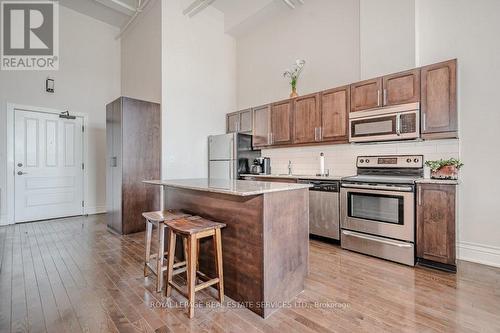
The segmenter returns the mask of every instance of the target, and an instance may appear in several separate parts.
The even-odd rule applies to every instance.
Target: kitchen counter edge
[[[208,179],[181,179],[179,180],[146,180],[142,182],[146,184],[185,189],[206,192],[225,194],[239,196],[251,196],[277,192],[307,189],[312,186],[308,184],[296,184],[259,181],[235,180],[231,181],[215,180],[215,183],[219,182],[219,187],[208,185]],[[231,186],[228,188],[223,188],[222,186],[227,184]],[[251,181],[252,185],[249,184]]]

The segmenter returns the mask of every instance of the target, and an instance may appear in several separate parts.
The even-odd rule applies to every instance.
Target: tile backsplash
[[[288,161],[292,161],[292,174],[304,174],[311,175],[319,172],[319,156],[322,151],[325,156],[325,168],[329,169],[330,175],[348,176],[356,174],[356,157],[363,155],[388,155],[415,154],[424,155],[424,160],[433,160],[443,158],[459,158],[459,140],[455,139],[451,140],[445,140],[400,142],[368,144],[349,144],[333,145],[311,146],[287,148],[275,148],[262,150],[262,156],[271,158],[271,172],[274,174],[288,173]]]

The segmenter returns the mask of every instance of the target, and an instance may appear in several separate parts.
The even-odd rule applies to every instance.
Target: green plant
[[[444,159],[436,160],[430,160],[425,162],[425,165],[429,167],[432,171],[436,171],[440,169],[445,166],[454,166],[458,169],[459,169],[464,165],[460,160],[453,158],[449,158],[451,159],[443,160]]]
[[[298,78],[299,78],[305,64],[305,60],[303,60],[297,59],[295,65],[294,63],[290,69],[286,69],[284,73],[283,74],[284,77],[289,79],[290,80],[290,84],[293,90],[295,90],[297,85]]]

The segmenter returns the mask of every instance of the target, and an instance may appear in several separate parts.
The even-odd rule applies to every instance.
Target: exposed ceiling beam
[[[150,1],[151,0],[138,0],[137,6],[138,6],[135,10],[135,11],[131,18],[123,27],[120,32],[116,37],[116,39],[120,39],[121,37],[131,25],[140,14],[146,7]],[[160,1],[162,0],[157,0]]]
[[[194,0],[183,12],[184,15],[189,15],[187,16],[192,17],[194,16],[206,8],[216,0]]]
[[[119,0],[93,0],[109,8],[113,9],[122,13],[126,15],[131,16],[135,13],[136,9],[128,4],[123,2]]]
[[[282,0],[289,8],[294,9],[295,9],[297,4],[304,4],[304,0]]]

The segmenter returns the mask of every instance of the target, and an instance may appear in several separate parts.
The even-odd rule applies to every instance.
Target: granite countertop
[[[420,183],[434,184],[451,185],[457,185],[461,182],[459,180],[447,179],[436,179],[426,178],[422,178],[415,181],[417,184]]]
[[[333,175],[327,176],[305,175],[297,175],[291,174],[293,175],[279,174],[242,174],[239,176],[244,177],[249,177],[270,178],[274,178],[295,179],[320,180],[329,180],[336,181],[341,180],[344,176]]]
[[[308,184],[283,183],[275,182],[256,181],[236,180],[214,179],[201,178],[199,179],[188,179],[166,180],[154,180],[144,181],[144,183],[148,184],[193,190],[241,196],[251,196],[275,192],[296,190],[305,189],[312,187]]]

